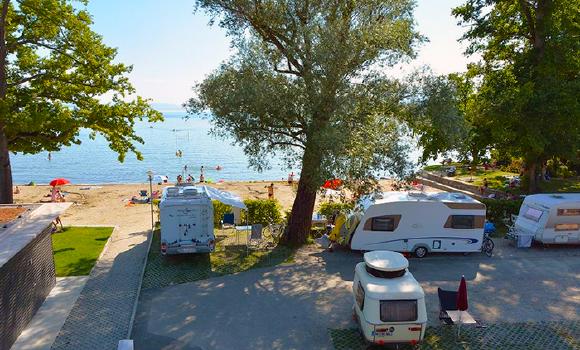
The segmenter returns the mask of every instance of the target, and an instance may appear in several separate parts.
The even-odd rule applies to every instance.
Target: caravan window
[[[360,281],[359,281],[355,297],[356,297],[356,301],[361,311],[363,310],[364,306],[365,292]]]
[[[575,209],[575,208],[573,209],[558,209],[557,214],[559,216],[580,216],[580,209]]]
[[[566,231],[579,230],[579,224],[556,224],[555,226],[555,230],[558,231]]]
[[[538,223],[543,213],[543,211],[529,207],[528,207],[525,213],[524,212],[524,217],[530,220],[532,220]]]
[[[416,321],[418,317],[417,312],[417,300],[384,300],[380,302],[380,318],[382,322],[401,322]]]
[[[386,215],[382,216],[375,217],[368,219],[365,223],[364,229],[372,231],[394,231],[397,227],[401,218],[401,215]]]
[[[453,215],[451,221],[451,228],[456,229],[473,229],[474,227],[475,220],[475,216],[471,215]]]

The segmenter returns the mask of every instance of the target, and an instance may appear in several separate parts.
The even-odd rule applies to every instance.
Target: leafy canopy
[[[301,163],[302,173],[301,182],[315,189],[326,179],[336,177],[361,182],[373,177],[379,169],[400,173],[406,172],[405,148],[400,138],[404,131],[399,115],[404,112],[405,89],[400,83],[385,76],[380,70],[414,54],[414,45],[422,39],[413,29],[413,0],[318,1],[198,0],[198,7],[206,11],[229,32],[238,53],[196,87],[197,96],[188,102],[189,112],[196,113],[210,109],[216,134],[232,136],[243,147],[257,169],[267,166],[264,155],[268,153],[282,154],[290,164]]]
[[[161,120],[162,116],[151,108],[146,100],[139,97],[131,98],[135,91],[127,77],[132,67],[115,62],[116,50],[103,44],[101,37],[90,29],[92,22],[91,16],[83,7],[87,1],[80,1],[80,6],[73,6],[73,2],[68,0],[2,0],[3,13],[0,24],[5,31],[5,39],[2,46],[5,53],[2,70],[7,74],[5,80],[0,82],[0,122],[8,141],[8,149],[13,152],[36,153],[43,150],[54,151],[74,143],[80,143],[78,137],[80,128],[92,129],[92,137],[99,133],[106,138],[111,148],[119,154],[119,159],[123,160],[127,152],[131,151],[141,158],[135,144],[144,142],[134,131],[135,121],[147,117],[151,121]]]
[[[542,0],[499,1],[485,0],[470,0],[453,11],[460,24],[470,26],[464,37],[470,44],[467,53],[481,53],[482,62],[469,68],[476,85],[478,112],[475,116],[475,123],[487,125],[495,147],[506,150],[515,156],[522,156],[530,166],[554,157],[574,158],[580,146],[580,83],[578,77],[580,70],[580,27],[580,4],[576,1]]]

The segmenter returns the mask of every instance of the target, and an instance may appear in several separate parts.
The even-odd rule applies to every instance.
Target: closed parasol
[[[458,336],[460,335],[461,325],[463,323],[464,313],[468,308],[468,301],[467,286],[466,281],[464,276],[462,276],[458,290],[456,303],[459,313],[458,332]]]
[[[59,186],[65,185],[70,183],[70,181],[66,179],[62,178],[55,178],[57,179],[53,179],[49,184],[49,185],[54,187]]]

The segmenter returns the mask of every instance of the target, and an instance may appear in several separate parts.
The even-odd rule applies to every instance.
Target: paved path
[[[363,259],[360,254],[341,251],[330,253],[311,248],[300,252],[295,265],[263,269],[191,283],[144,291],[140,300],[133,335],[138,349],[332,349],[328,330],[354,327],[351,317],[352,296],[351,291],[354,265]],[[580,249],[535,249],[528,251],[516,251],[505,246],[504,242],[498,242],[498,255],[492,259],[479,254],[469,256],[457,255],[443,255],[411,260],[409,268],[425,288],[430,324],[437,324],[438,306],[436,291],[437,287],[456,289],[462,273],[468,280],[470,309],[476,318],[486,323],[526,321],[577,320],[580,314]]]
[[[108,248],[100,259],[91,273],[90,277],[54,343],[52,349],[62,350],[66,349],[77,350],[99,350],[116,349],[119,340],[127,338],[129,331],[129,325],[138,293],[142,271],[147,253],[148,233],[146,219],[141,222],[128,222],[118,228],[111,237]],[[136,220],[128,216],[127,220]]]
[[[81,292],[89,276],[76,276],[74,277],[60,277],[56,279],[56,284],[28,325],[11,348],[13,350],[46,350],[50,349],[69,313]]]

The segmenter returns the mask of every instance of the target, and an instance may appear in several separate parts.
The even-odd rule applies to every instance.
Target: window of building
[[[401,322],[416,321],[418,317],[417,312],[417,300],[388,300],[386,301],[380,301],[380,318],[382,322]]]
[[[558,209],[557,214],[559,216],[580,216],[580,209],[574,208],[570,209]]]
[[[580,226],[579,224],[576,224],[573,223],[569,224],[556,224],[555,226],[555,230],[558,231],[566,231],[579,230]]]

